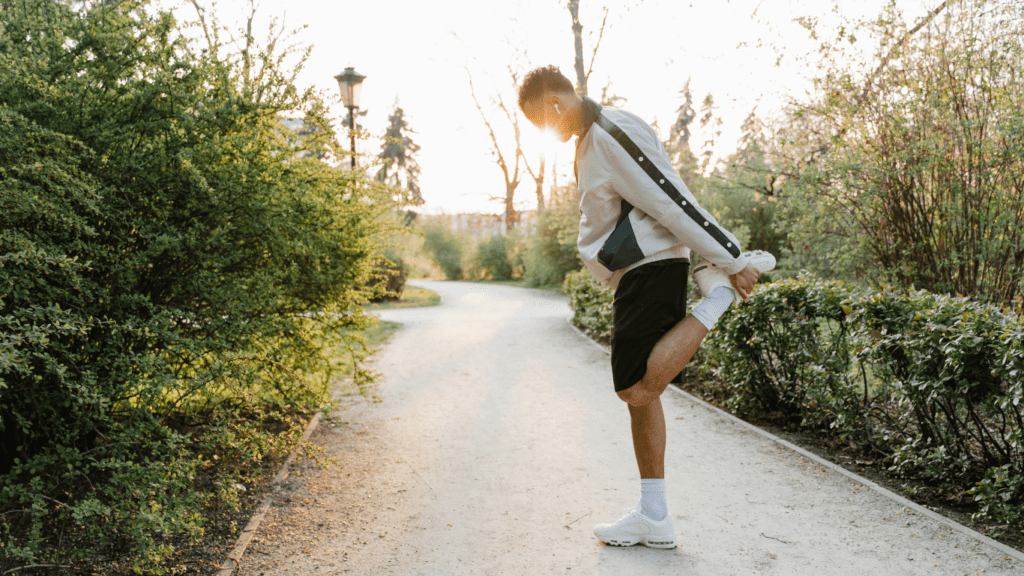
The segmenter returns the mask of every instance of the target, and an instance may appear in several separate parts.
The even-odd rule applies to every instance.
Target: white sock
[[[665,488],[665,479],[641,479],[641,490],[640,511],[646,516],[656,521],[664,519],[667,514],[667,508]]]
[[[719,286],[708,296],[703,299],[692,309],[691,314],[696,318],[710,331],[734,300],[734,294],[732,290],[723,286]]]

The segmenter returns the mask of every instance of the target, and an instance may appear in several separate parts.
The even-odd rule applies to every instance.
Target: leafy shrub
[[[463,261],[462,244],[456,236],[443,226],[435,224],[430,224],[425,227],[423,231],[424,240],[423,247],[441,269],[448,280],[457,280],[463,277]]]
[[[0,567],[82,559],[98,551],[129,547],[139,571],[159,571],[174,536],[200,537],[203,521],[198,511],[207,498],[193,483],[211,441],[222,451],[237,452],[250,440],[286,449],[255,427],[240,424],[253,412],[314,409],[325,401],[331,368],[330,348],[370,321],[361,310],[366,282],[391,193],[357,173],[335,169],[313,158],[336,145],[321,102],[294,87],[277,54],[252,46],[247,57],[221,54],[221,45],[192,46],[170,15],[139,1],[94,3],[78,10],[47,0],[5,4],[0,40],[0,262],[0,547]],[[304,140],[289,139],[279,117],[299,110],[313,129]],[[231,432],[201,440],[183,431],[197,421]]]
[[[851,413],[859,404],[851,376],[850,335],[843,304],[850,294],[841,284],[803,277],[759,286],[750,302],[732,306],[715,331],[711,331],[706,345],[713,351],[712,359],[720,364],[720,373],[734,390],[729,402],[730,408],[744,410],[758,409],[770,413],[775,412],[813,427],[834,427],[857,423]]]
[[[924,292],[901,295],[886,291],[870,295],[858,302],[852,320],[863,326],[857,337],[859,354],[883,366],[893,382],[892,402],[903,409],[886,411],[880,422],[895,449],[897,470],[920,473],[936,480],[961,484],[991,468],[1009,465],[1015,470],[1024,470],[1024,408],[1018,404],[1024,392],[1024,375],[1017,367],[1021,365],[1021,321],[995,307],[960,298],[935,295]]]
[[[613,319],[613,312],[612,303],[614,294],[611,289],[594,278],[588,270],[581,270],[567,274],[562,290],[569,298],[569,304],[574,313],[572,320],[573,324],[582,329],[589,335],[599,342],[609,343],[612,335]]]
[[[477,246],[476,263],[484,274],[494,280],[511,280],[513,270],[509,255],[509,249],[511,244],[505,235],[497,235],[480,242]]]
[[[553,195],[546,210],[540,214],[536,229],[529,239],[524,260],[526,282],[532,286],[557,286],[562,284],[567,274],[581,269],[583,265],[576,246],[579,227],[579,211],[575,187],[564,188],[558,193]]]
[[[374,266],[374,271],[366,285],[373,295],[369,298],[371,302],[381,302],[387,300],[396,300],[400,298],[408,275],[403,261],[399,256],[393,254],[376,259]]]

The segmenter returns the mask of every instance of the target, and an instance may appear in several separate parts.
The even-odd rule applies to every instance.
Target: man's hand
[[[749,302],[749,296],[761,273],[750,264],[738,273],[729,276],[731,283],[736,290],[740,298],[745,302]]]

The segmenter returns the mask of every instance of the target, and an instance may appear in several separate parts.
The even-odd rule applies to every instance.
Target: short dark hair
[[[522,111],[526,102],[537,98],[548,92],[569,91],[574,91],[571,81],[561,73],[559,69],[553,65],[537,68],[528,73],[519,89],[518,100],[518,106]]]

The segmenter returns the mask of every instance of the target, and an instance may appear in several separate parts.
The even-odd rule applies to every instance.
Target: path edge
[[[840,474],[917,513],[929,518],[1012,557],[1024,562],[1024,553],[986,536],[951,519],[926,508],[842,467],[820,457],[792,443],[747,422],[671,384],[669,388],[688,400],[697,403],[731,421],[815,462],[820,465]],[[576,333],[606,354],[610,355],[610,351],[597,342],[567,319],[567,323]]]
[[[274,500],[274,492],[289,475],[288,468],[295,461],[297,452],[293,449],[271,482],[270,491],[263,499],[248,523],[239,536],[234,545],[221,564],[215,576],[233,576],[241,566],[241,561],[249,543],[255,535]],[[304,429],[302,440],[307,442],[322,418],[322,412],[317,412]]]

